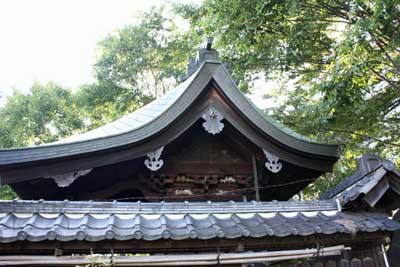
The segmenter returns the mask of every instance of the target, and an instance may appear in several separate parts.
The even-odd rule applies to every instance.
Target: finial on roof
[[[198,60],[199,65],[203,62],[207,60],[213,60],[215,61],[219,59],[219,55],[217,51],[216,50],[212,48],[213,40],[213,38],[212,37],[208,37],[207,40],[205,47],[206,48],[200,48],[198,51],[197,62]]]
[[[182,76],[178,79],[182,82],[187,79],[190,75],[194,73],[203,62],[208,60],[213,61],[218,61],[219,57],[218,51],[212,48],[213,43],[213,39],[212,37],[208,37],[206,43],[204,47],[198,49],[198,51],[197,58],[190,57],[187,66],[187,74],[183,76]]]
[[[208,37],[207,40],[207,47],[206,45],[207,50],[211,50],[211,49],[213,42],[213,38],[212,37]]]

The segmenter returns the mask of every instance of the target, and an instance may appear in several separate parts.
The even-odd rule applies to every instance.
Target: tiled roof
[[[147,240],[170,239],[176,240],[225,238],[230,239],[245,237],[258,238],[268,236],[280,237],[291,236],[304,236],[316,234],[327,234],[344,233],[353,234],[357,232],[392,231],[400,228],[399,224],[389,219],[385,214],[379,213],[357,212],[342,212],[338,210],[335,201],[301,202],[240,202],[206,203],[172,203],[106,203],[88,202],[79,208],[83,202],[57,202],[3,201],[0,206],[0,242],[4,243],[22,240],[35,241],[51,240],[68,241],[77,240],[98,241],[107,239],[124,240]]]
[[[336,198],[340,200],[341,204],[345,206],[349,205],[357,200],[361,198],[373,208],[386,193],[390,190],[393,192],[389,195],[393,201],[398,203],[391,203],[390,207],[388,203],[387,203],[385,208],[390,208],[394,207],[396,209],[400,207],[400,172],[396,170],[393,162],[386,160],[384,160],[377,156],[367,154],[360,158],[358,169],[355,174],[349,177],[336,187],[324,195],[322,199]]]
[[[348,204],[348,203],[353,201],[360,197],[362,195],[366,195],[376,186],[377,186],[386,174],[388,172],[382,167],[380,167],[375,170],[358,181],[350,187],[345,190],[337,195],[335,196],[340,199],[343,205]]]
[[[254,201],[246,202],[237,202],[233,201],[223,202],[190,202],[186,201],[182,202],[126,202],[110,201],[106,202],[94,201],[46,201],[40,200],[36,201],[22,200],[16,200],[10,201],[4,200],[0,200],[0,213],[5,213],[9,212],[22,213],[36,212],[41,213],[57,213],[80,214],[90,213],[95,214],[108,214],[112,213],[119,214],[133,214],[137,213],[144,214],[185,214],[189,213],[194,214],[217,213],[236,212],[234,213],[281,212],[318,211],[334,211],[338,209],[336,200],[312,201],[303,202],[291,201],[278,201],[258,202]]]

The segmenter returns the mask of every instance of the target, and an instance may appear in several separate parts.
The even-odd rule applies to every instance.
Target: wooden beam
[[[302,237],[298,236],[282,237],[249,238],[229,239],[191,240],[157,240],[151,241],[135,240],[127,241],[105,240],[97,242],[77,241],[64,242],[54,241],[32,242],[23,241],[8,243],[0,243],[0,255],[19,255],[23,254],[38,255],[54,255],[54,247],[62,249],[64,256],[71,253],[88,254],[92,251],[95,253],[109,253],[111,248],[117,253],[179,253],[202,252],[216,252],[218,247],[221,252],[229,252],[236,251],[239,243],[247,250],[257,251],[266,250],[299,249],[306,247],[313,247],[320,241],[326,246],[336,246],[339,242],[344,245],[358,248],[376,246],[386,242],[386,238],[390,236],[390,232],[376,232],[374,233],[359,233],[355,236],[347,234],[323,235],[315,235]]]
[[[335,256],[340,255],[346,248],[342,245],[337,246],[327,247],[322,249],[316,248],[295,250],[251,252],[235,253],[221,253],[199,254],[163,255],[139,256],[112,256],[108,255],[104,256],[91,255],[87,256],[63,256],[59,257],[55,256],[0,256],[0,266],[70,266],[83,265],[95,263],[111,263],[115,266],[199,266],[220,265],[243,264],[262,262],[274,262],[286,260],[303,259],[318,256],[318,257],[329,256]]]

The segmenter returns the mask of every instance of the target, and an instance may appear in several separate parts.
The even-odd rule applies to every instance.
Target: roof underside
[[[352,235],[359,232],[393,231],[400,228],[399,224],[387,218],[386,214],[362,212],[339,212],[335,201],[297,202],[264,202],[184,203],[129,203],[107,202],[64,202],[2,201],[0,207],[0,243],[28,240],[33,242],[58,240],[65,241],[84,240],[88,241],[115,240],[145,240],[149,241],[163,239],[179,240],[192,239],[206,240],[215,238],[224,239],[231,239],[247,237],[256,238],[266,237],[307,236],[317,234],[327,235],[339,233]]]

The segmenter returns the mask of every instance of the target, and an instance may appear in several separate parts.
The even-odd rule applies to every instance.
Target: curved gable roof
[[[279,123],[273,120],[258,109],[241,93],[222,64],[214,61],[205,61],[198,70],[185,81],[162,97],[134,112],[122,118],[111,123],[88,132],[76,135],[54,143],[30,147],[0,150],[0,174],[3,169],[8,169],[13,166],[63,158],[109,150],[124,146],[140,143],[157,134],[178,119],[180,115],[187,111],[203,92],[209,88],[210,83],[214,82],[221,92],[245,118],[263,133],[278,143],[287,146],[291,150],[321,158],[327,158],[334,163],[337,158],[338,146],[318,143],[312,141],[307,138],[295,133]],[[151,150],[147,150],[140,155],[144,155]]]

